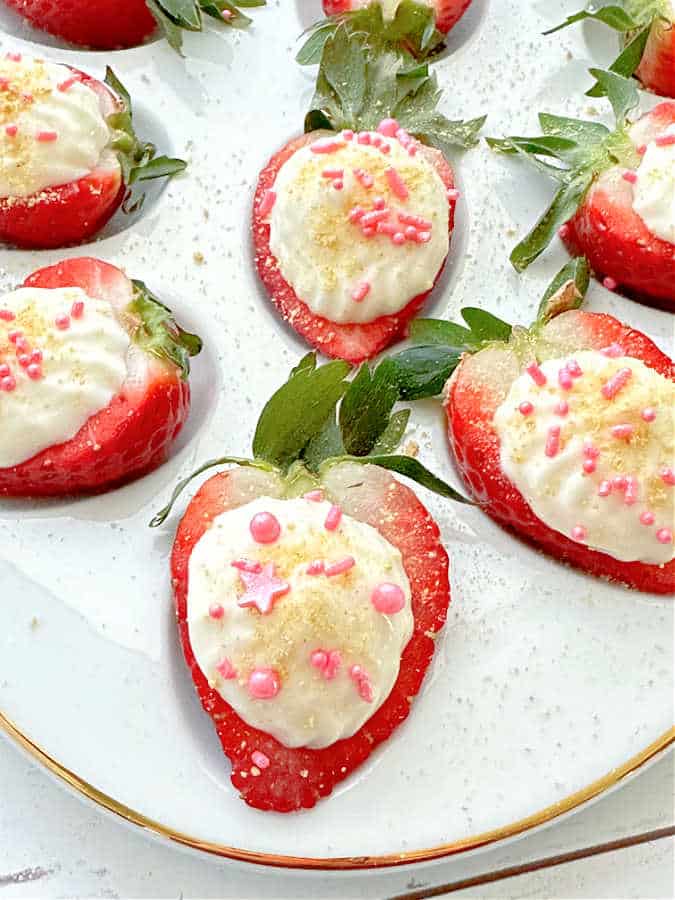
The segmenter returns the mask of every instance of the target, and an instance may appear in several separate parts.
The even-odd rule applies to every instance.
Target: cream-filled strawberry
[[[400,551],[370,525],[344,514],[338,507],[320,499],[282,499],[263,497],[217,516],[195,547],[190,558],[187,609],[190,643],[203,675],[247,724],[267,732],[286,747],[322,748],[354,735],[387,699],[398,675],[401,656],[413,632],[411,594]]]
[[[106,79],[116,93],[104,84],[70,67],[15,53],[0,58],[0,239],[21,246],[42,248],[60,246],[84,240],[97,232],[113,214],[127,196],[127,186],[137,180],[170,175],[185,167],[181,161],[154,157],[154,146],[139,142],[132,129],[128,93],[109,71]]]
[[[633,186],[633,208],[653,235],[661,240],[669,243],[675,247],[675,121],[655,135],[645,135],[651,138],[648,143],[639,143],[642,156],[641,162],[631,179]],[[633,139],[640,141],[642,130],[637,125],[633,130]]]
[[[72,259],[32,274],[23,287],[0,297],[0,494],[16,496],[47,496],[104,488],[160,465],[189,410],[188,360],[200,347],[199,339],[180,330],[170,313],[138,282],[132,283],[119,269],[94,259]]]

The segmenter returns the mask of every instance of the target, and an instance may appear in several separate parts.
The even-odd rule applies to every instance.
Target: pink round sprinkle
[[[618,283],[615,279],[610,276],[604,278],[602,283],[605,288],[610,291],[614,291],[618,288]]]
[[[675,470],[670,467],[664,467],[660,469],[659,475],[662,481],[666,484],[670,486],[675,486]]]
[[[266,217],[272,210],[276,201],[276,192],[271,189],[267,189],[263,195],[258,208],[259,215],[262,217]]]
[[[632,424],[627,423],[623,423],[612,426],[610,429],[613,437],[617,439],[628,440],[632,436],[634,429]]]
[[[267,668],[256,668],[251,673],[248,679],[248,690],[252,697],[263,700],[275,698],[281,689],[280,680],[278,675],[274,670]]]
[[[555,404],[554,409],[555,414],[559,416],[564,417],[568,415],[569,411],[569,405],[567,401],[561,400]]]
[[[260,769],[263,770],[269,767],[270,763],[270,759],[263,753],[256,750],[251,755],[251,760],[254,765]]]
[[[371,286],[368,282],[361,282],[353,289],[351,295],[352,299],[356,302],[362,302],[370,292]]]
[[[529,401],[524,401],[520,403],[519,408],[520,413],[524,416],[530,416],[534,410],[533,404]]]
[[[428,243],[431,238],[431,234],[427,231],[421,231],[417,233],[416,239],[415,239],[417,243]]]
[[[595,472],[597,467],[597,462],[593,459],[585,459],[582,465],[583,471],[587,474],[591,474]]]
[[[398,246],[402,245],[406,242],[406,238],[404,232],[396,232],[392,235],[391,240],[393,244]]]
[[[26,338],[21,335],[14,341],[17,352],[26,352],[30,349],[29,344]]]
[[[303,495],[304,499],[313,502],[322,502],[324,499],[324,491],[321,489],[316,489],[308,492]]]
[[[643,145],[639,145],[636,149],[636,152],[641,156],[645,155],[647,150],[647,145],[645,144],[641,144]]]
[[[649,526],[653,525],[655,521],[655,516],[653,512],[649,511],[645,511],[640,515],[639,520],[642,525]]]
[[[350,223],[355,224],[363,217],[366,211],[361,206],[354,206],[350,211],[348,217]]]
[[[376,210],[381,210],[385,209],[386,203],[384,198],[380,196],[373,198],[373,208]]]
[[[266,544],[270,544],[277,541],[281,532],[281,526],[278,520],[273,514],[266,512],[262,512],[256,514],[252,519],[249,526],[252,537],[257,543]]]
[[[571,375],[569,371],[565,368],[561,368],[558,373],[558,383],[562,389],[568,391],[572,389],[573,385],[573,380]]]
[[[221,620],[224,616],[225,611],[223,605],[215,603],[210,605],[209,610],[209,617],[215,620]]]
[[[378,134],[374,134],[371,138],[371,144],[376,147],[378,148],[382,146],[382,139],[380,135]]]
[[[230,680],[236,678],[236,671],[229,659],[225,658],[216,666],[216,671],[226,680]]]
[[[41,379],[43,374],[41,366],[37,363],[32,363],[26,367],[26,371],[27,375],[33,380],[37,380]]]
[[[71,316],[76,319],[81,318],[84,312],[84,301],[76,301],[72,304],[71,311]]]
[[[622,176],[625,181],[631,184],[635,184],[638,178],[637,173],[631,170],[626,170]]]
[[[357,136],[357,143],[363,145],[369,145],[371,142],[371,137],[369,132],[360,132]]]
[[[545,453],[547,457],[552,458],[556,456],[560,448],[560,434],[561,430],[559,426],[549,426],[545,447]]]
[[[646,422],[650,423],[655,421],[657,413],[655,408],[651,407],[647,407],[642,410],[641,415],[642,419]]]
[[[572,530],[571,535],[574,540],[578,542],[583,542],[587,537],[587,530],[584,526],[580,525],[576,525]]]
[[[585,457],[592,459],[597,459],[600,455],[599,449],[590,443],[585,443],[583,449],[583,453]]]
[[[18,340],[23,336],[23,332],[19,330],[15,330],[8,333],[8,339],[11,343],[16,344],[17,340]]]
[[[325,570],[325,565],[323,560],[313,560],[307,567],[306,571],[308,575],[313,576],[317,576],[323,574]]]
[[[412,142],[411,142],[407,149],[407,152],[410,157],[414,157],[416,155],[418,151],[418,147],[416,143]]]
[[[0,379],[0,390],[7,392],[11,392],[15,390],[16,386],[16,380],[12,375],[8,375]]]
[[[375,587],[371,595],[371,601],[375,609],[382,614],[391,615],[401,611],[405,605],[405,595],[402,589],[397,585],[384,582]]]
[[[526,367],[526,371],[538,386],[544,386],[547,382],[547,378],[539,366],[536,362],[532,362]]]
[[[3,362],[0,366],[0,379],[10,375],[11,371],[10,366]]]
[[[18,126],[15,124],[9,124],[5,126],[5,132],[7,136],[12,138],[16,136],[18,132]]]
[[[321,650],[316,650],[311,653],[310,658],[311,665],[318,669],[323,670],[326,666],[328,662],[328,655],[325,651]]]
[[[325,522],[325,526],[326,530],[333,531],[338,528],[342,517],[342,511],[340,507],[336,505],[332,505],[327,515]]]
[[[15,315],[13,311],[6,309],[0,309],[0,321],[10,322],[15,319]]]
[[[582,376],[583,372],[577,360],[573,359],[567,362],[565,367],[569,373],[573,378],[578,378]]]
[[[392,118],[384,118],[377,127],[377,131],[382,135],[389,137],[394,137],[399,129],[400,127],[397,121]]]
[[[344,185],[343,181],[338,179],[337,179],[332,182],[332,186],[335,190],[339,191],[343,189]]]
[[[612,483],[608,480],[602,480],[598,488],[598,496],[605,497],[609,496],[612,490]]]
[[[671,544],[673,541],[673,534],[671,530],[667,528],[661,528],[656,533],[656,537],[659,543],[666,544]]]
[[[342,136],[346,141],[350,141],[353,140],[354,136],[354,131],[350,129],[346,129],[342,131]]]
[[[616,358],[620,357],[624,355],[623,348],[617,343],[615,342],[600,350],[600,352],[604,355],[611,358]]]
[[[368,239],[374,237],[376,233],[376,229],[373,227],[365,227],[362,231],[363,236]]]
[[[22,368],[27,368],[31,361],[30,355],[24,353],[18,354],[17,360]]]
[[[52,142],[57,140],[58,136],[57,132],[53,131],[41,131],[37,133],[36,138],[37,142]]]
[[[325,571],[326,576],[333,577],[343,574],[352,569],[355,565],[355,560],[352,556],[348,556],[328,566],[326,566]]]
[[[30,357],[33,363],[38,363],[42,362],[43,358],[43,352],[39,349],[34,349],[31,353]]]
[[[70,326],[70,317],[64,314],[56,317],[55,322],[56,327],[61,330],[67,330]]]
[[[417,238],[417,230],[414,226],[410,225],[405,228],[405,233],[406,239],[413,241]]]
[[[390,153],[391,148],[389,144],[383,143],[382,144],[379,149],[382,154],[386,155]]]

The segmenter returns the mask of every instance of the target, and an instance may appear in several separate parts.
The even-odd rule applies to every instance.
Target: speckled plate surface
[[[333,860],[336,866],[414,859],[476,843],[475,835],[505,836],[525,816],[536,825],[594,793],[587,786],[608,787],[667,743],[673,716],[672,600],[629,592],[574,572],[526,547],[478,512],[423,494],[442,527],[452,562],[453,606],[429,676],[409,719],[355,776],[313,810],[289,817],[249,810],[235,795],[216,735],[199,705],[182,659],[173,620],[167,564],[177,515],[156,532],[146,526],[180,476],[214,454],[247,452],[258,409],[306,348],[278,322],[254,276],[248,226],[253,184],[266,158],[301,128],[314,77],[293,62],[297,34],[319,16],[319,0],[269,0],[250,33],[187,36],[184,61],[161,42],[114,54],[73,52],[29,30],[7,11],[0,13],[1,45],[42,53],[100,75],[111,62],[135,97],[139,129],[191,163],[187,175],[152,195],[136,220],[115,219],[100,242],[74,250],[34,253],[0,250],[0,288],[10,288],[36,268],[82,252],[101,256],[147,282],[207,344],[194,366],[193,416],[168,464],[147,478],[102,497],[35,503],[0,500],[0,725],[41,748],[43,761],[95,799],[137,822],[147,816],[164,835],[179,831],[193,845],[264,862]],[[605,115],[608,109],[583,97],[591,61],[608,63],[615,49],[612,38],[593,26],[545,39],[539,34],[579,4],[549,0],[476,0],[436,68],[447,95],[441,107],[451,118],[489,113],[488,133],[528,133],[540,108],[566,114]],[[566,256],[559,245],[520,279],[508,265],[508,250],[541,208],[551,188],[519,163],[504,163],[483,146],[455,160],[463,196],[450,263],[427,312],[454,318],[462,305],[481,305],[512,321],[528,321],[543,289]],[[647,332],[672,355],[673,316],[623,299],[593,284],[587,307],[613,313]],[[437,404],[420,404],[408,439],[418,442],[422,461],[454,480]]]

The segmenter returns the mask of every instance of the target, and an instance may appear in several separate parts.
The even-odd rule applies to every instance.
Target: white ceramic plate
[[[109,55],[53,49],[53,57],[100,74],[109,60],[136,97],[139,123],[169,152],[189,158],[189,174],[153,196],[136,222],[116,219],[105,238],[86,249],[33,253],[2,250],[0,288],[9,288],[37,267],[83,252],[101,256],[147,282],[207,344],[194,366],[194,412],[170,462],[146,479],[102,497],[35,503],[0,500],[0,724],[78,788],[136,823],[147,816],[156,830],[227,855],[287,865],[290,857],[340,866],[415,859],[475,845],[542,822],[612,784],[668,743],[672,718],[672,600],[634,593],[583,576],[525,547],[479,512],[423,495],[440,523],[452,561],[453,603],[429,676],[408,720],[359,772],[313,810],[288,817],[249,810],[237,797],[210,721],[203,714],[182,660],[173,621],[167,562],[179,512],[158,532],[145,527],[180,475],[215,454],[246,454],[258,410],[306,348],[278,322],[253,273],[248,225],[253,184],[267,157],[301,128],[315,75],[294,65],[295,36],[319,16],[319,0],[271,1],[249,34],[188,36],[184,61],[162,42]],[[487,133],[527,132],[541,107],[568,114],[606,113],[606,104],[584,99],[589,64],[610,61],[615,46],[597,28],[577,29],[547,40],[539,34],[579,4],[544,0],[475,0],[471,11],[450,37],[451,53],[435,67],[447,94],[442,109],[450,116],[490,115]],[[463,198],[450,265],[427,313],[455,318],[461,305],[481,305],[514,322],[532,318],[539,295],[566,256],[559,246],[519,279],[508,264],[508,250],[549,197],[550,185],[519,164],[507,164],[482,147],[456,159]],[[673,316],[629,302],[593,284],[588,307],[612,312],[643,329],[672,354]],[[409,438],[419,442],[422,460],[453,479],[437,404],[419,406]],[[3,44],[37,52],[41,38],[5,11]]]

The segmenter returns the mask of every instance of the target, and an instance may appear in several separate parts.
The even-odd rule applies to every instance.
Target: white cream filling
[[[89,297],[80,288],[39,289],[22,288],[0,296],[0,365],[9,368],[9,375],[1,375],[6,369],[0,368],[0,469],[16,466],[44,450],[72,439],[92,416],[108,406],[127,378],[127,354],[130,348],[129,336],[117,319],[110,303]],[[39,350],[41,377],[31,378],[29,366],[21,364],[20,355],[30,355]],[[19,331],[28,344],[23,351],[10,337]],[[84,303],[82,317],[72,317],[73,303]],[[69,317],[67,329],[57,328],[56,319],[64,315]],[[7,310],[16,317],[8,322],[1,315]],[[3,378],[9,378],[15,384],[9,391]]]
[[[583,351],[574,355],[584,375],[574,378],[571,391],[561,388],[558,378],[569,359],[553,359],[540,364],[548,382],[540,388],[526,372],[516,378],[494,417],[494,426],[500,439],[502,468],[539,518],[549,527],[571,538],[579,527],[576,539],[621,561],[637,561],[658,565],[669,562],[674,556],[673,542],[657,538],[675,527],[675,489],[663,481],[661,470],[675,466],[675,387],[672,382],[632,357],[609,358],[598,351]],[[602,385],[623,368],[633,372],[628,382],[611,401],[602,394]],[[603,496],[603,483],[622,476],[636,479],[635,503],[630,491],[615,487],[608,496]],[[586,444],[599,450],[595,472],[585,472]],[[552,429],[560,428],[559,450],[553,455],[547,455],[546,448]],[[612,427],[630,425],[633,431],[629,438],[615,437]],[[565,416],[555,413],[557,404],[568,403],[569,411]],[[533,411],[524,416],[520,409],[521,404],[532,403]],[[652,422],[643,419],[643,410],[656,411]],[[642,524],[641,515],[654,515],[651,524]]]
[[[95,169],[110,139],[110,133],[100,106],[99,98],[93,90],[78,81],[68,85],[74,74],[68,67],[23,56],[17,61],[7,56],[0,59],[0,197],[26,197],[50,188],[78,180]]]
[[[366,323],[384,315],[397,313],[414,297],[431,289],[449,251],[449,209],[446,187],[422,150],[411,157],[397,139],[381,138],[391,148],[387,156],[373,146],[364,146],[352,139],[331,153],[315,153],[309,145],[299,150],[282,166],[275,183],[276,199],[270,215],[270,248],[286,281],[314,313],[336,323]],[[399,220],[398,213],[417,216],[430,225],[427,243],[408,240],[398,246],[387,233],[365,237],[361,223],[348,219],[356,206],[371,214],[377,197],[383,199],[390,214],[387,221],[405,233],[406,225]],[[396,195],[385,172],[393,168],[400,176],[408,193],[406,200]],[[355,173],[361,171],[373,179],[373,187],[366,187]],[[324,172],[341,171],[340,178],[325,177]],[[368,290],[360,300],[355,299],[363,285]],[[342,183],[342,189],[335,189],[335,181]]]
[[[655,141],[650,141],[637,171],[637,180],[633,188],[633,207],[652,234],[665,241],[675,244],[675,143],[660,145]],[[666,128],[662,135],[675,137],[675,123]]]
[[[247,723],[272,735],[285,746],[321,748],[354,734],[386,700],[398,676],[401,655],[413,632],[410,588],[399,551],[370,526],[345,515],[334,532],[324,528],[330,504],[302,499],[283,500],[262,497],[218,516],[194,548],[189,562],[188,619],[190,643],[199,667],[214,688]],[[237,605],[245,588],[239,571],[231,562],[244,560],[275,564],[275,577],[287,583],[291,590],[276,599],[272,611],[263,615],[256,609]],[[373,589],[383,582],[398,585],[405,595],[405,606],[390,616],[377,611],[371,601]],[[280,690],[273,699],[254,699],[248,688],[248,679],[254,668],[272,669],[278,675]],[[256,544],[249,529],[252,518],[259,512],[273,513],[282,528],[279,539],[273,544]],[[356,565],[342,575],[308,575],[307,566],[319,558],[327,565],[352,555]],[[311,662],[311,654],[318,650],[339,652],[341,661],[335,677],[329,678]],[[364,700],[349,669],[356,664],[367,674],[372,690],[372,701]],[[216,670],[225,658],[235,669],[237,677],[226,679]],[[208,611],[214,606],[223,607],[222,619],[213,618]]]

